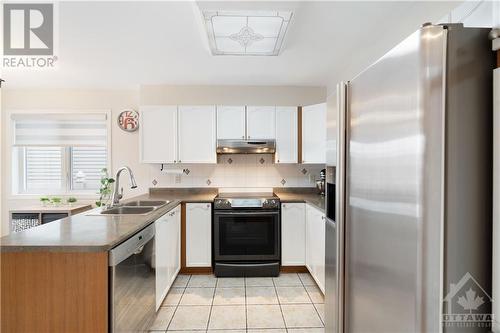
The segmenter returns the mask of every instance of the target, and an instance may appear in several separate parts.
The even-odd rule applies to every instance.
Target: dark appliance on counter
[[[215,275],[221,277],[264,276],[278,276],[280,269],[281,228],[280,207],[280,199],[272,193],[221,193],[214,200],[213,236],[214,270]]]

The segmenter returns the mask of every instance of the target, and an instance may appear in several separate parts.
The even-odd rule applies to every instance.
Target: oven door
[[[217,261],[230,261],[234,262],[241,261],[280,260],[280,215],[279,211],[232,210],[230,211],[214,211],[214,259]]]

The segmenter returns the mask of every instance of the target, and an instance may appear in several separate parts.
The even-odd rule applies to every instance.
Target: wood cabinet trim
[[[1,332],[70,332],[75,333],[82,332],[108,332],[108,252],[88,253],[76,252],[72,253],[60,252],[10,252],[1,254]]]
[[[297,133],[298,131],[297,140],[298,140],[297,147],[297,163],[302,163],[302,106],[298,106],[297,111],[298,109],[297,116]]]

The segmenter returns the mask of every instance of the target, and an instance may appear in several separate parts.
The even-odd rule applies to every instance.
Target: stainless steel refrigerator
[[[493,55],[488,38],[489,29],[467,28],[453,24],[449,25],[425,25],[352,80],[338,85],[338,93],[329,102],[328,116],[327,188],[327,205],[330,209],[326,229],[326,332],[382,332],[464,332],[487,331],[487,316],[475,317],[475,325],[463,326],[458,322],[469,314],[487,314],[491,313],[492,181],[492,79]],[[463,317],[449,317],[463,312]]]

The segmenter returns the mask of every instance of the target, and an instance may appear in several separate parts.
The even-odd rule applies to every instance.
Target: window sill
[[[20,193],[22,194],[10,194],[8,198],[8,199],[13,200],[30,200],[39,199],[42,197],[59,197],[63,198],[74,197],[81,200],[97,200],[99,197],[99,195],[92,193],[55,193],[51,195],[41,194],[24,194]]]

